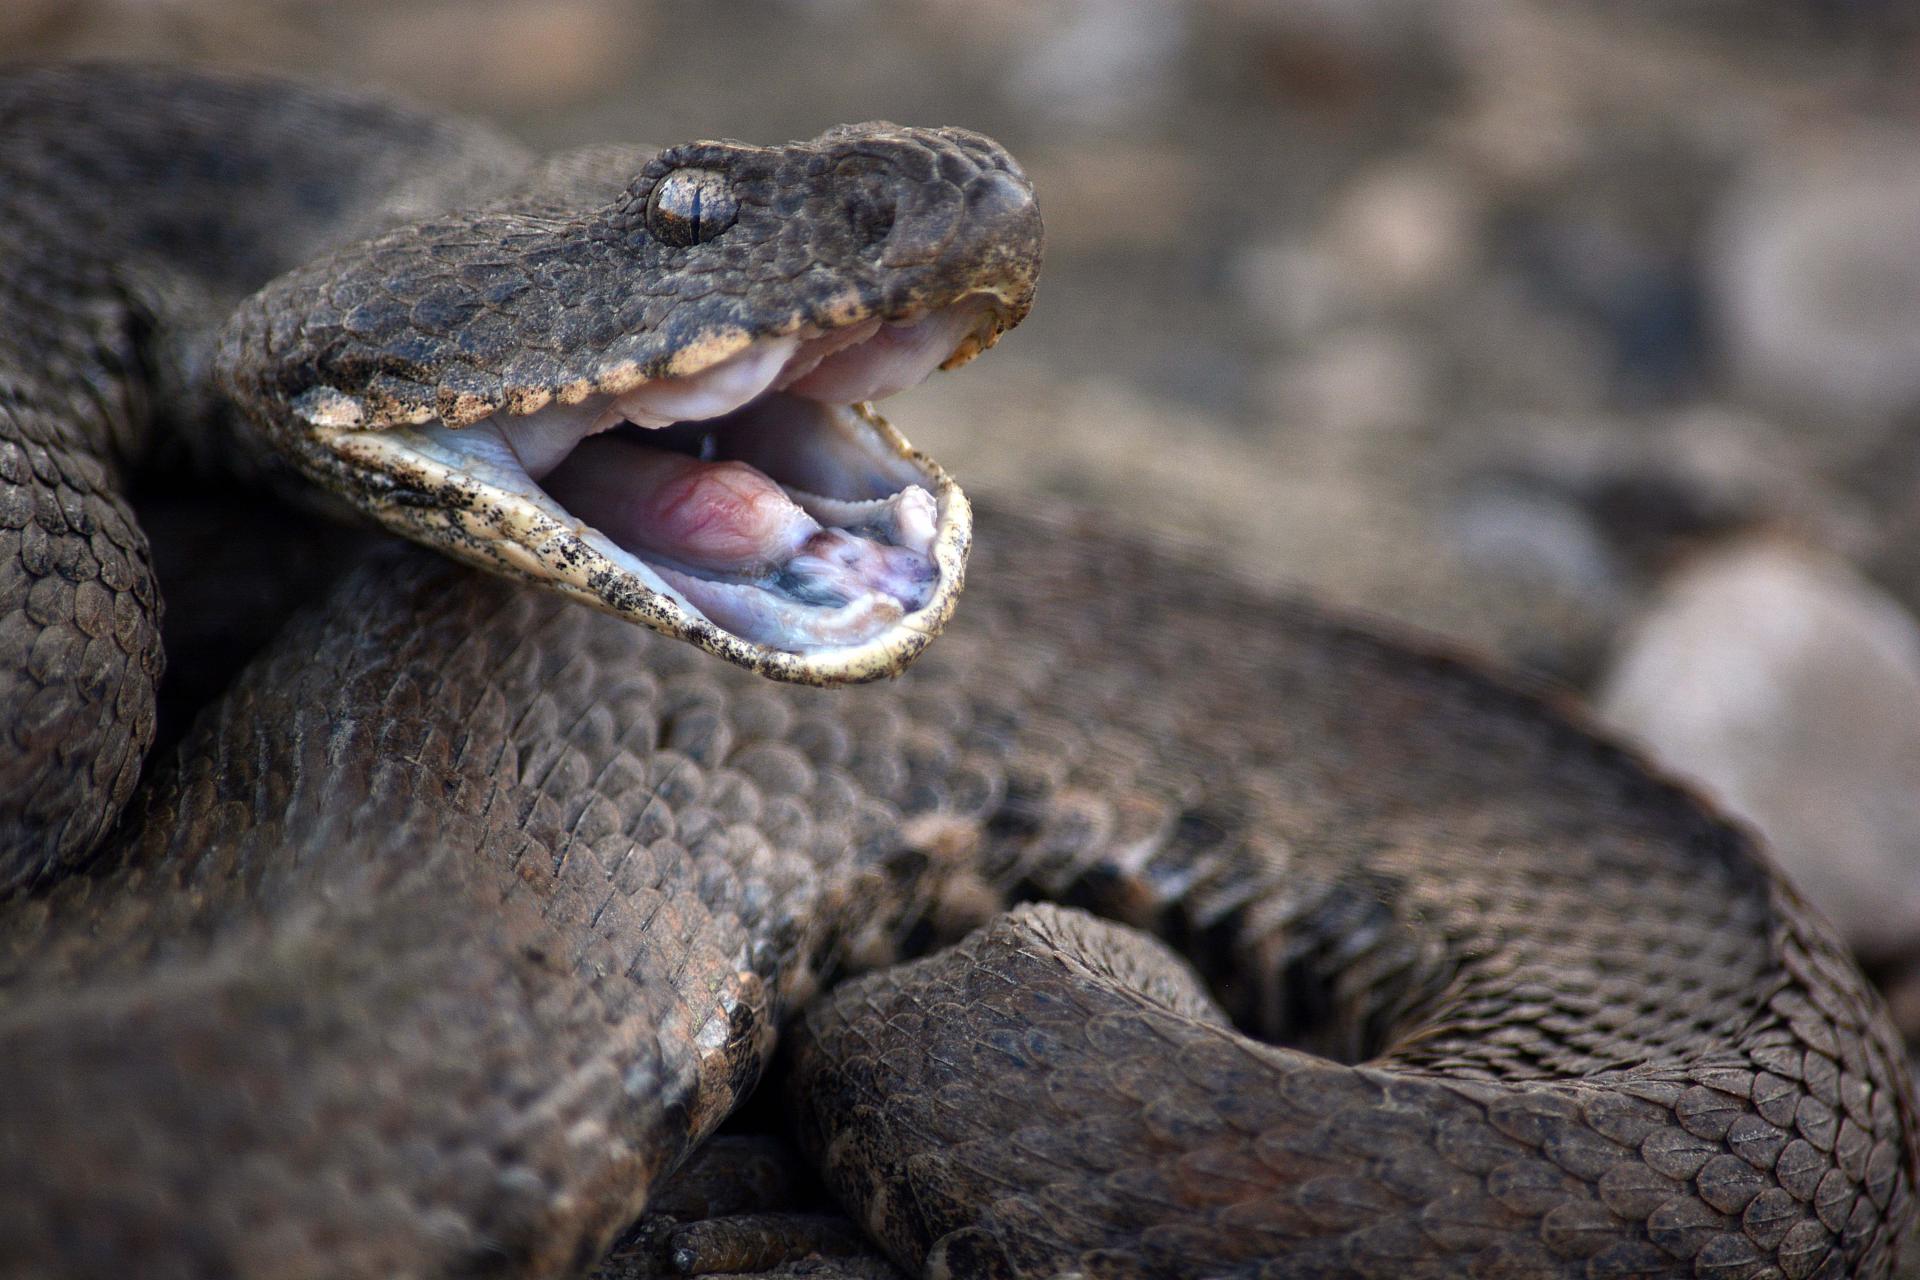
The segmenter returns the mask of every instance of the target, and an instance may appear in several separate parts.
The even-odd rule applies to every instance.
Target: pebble
[[[1066,127],[1110,133],[1118,123],[1159,116],[1168,97],[1177,91],[1177,75],[1191,20],[1186,0],[1043,0],[1034,6],[1035,23],[1024,46],[1014,54],[1003,85],[1009,99]]]
[[[1623,597],[1625,572],[1601,532],[1578,506],[1553,494],[1514,484],[1491,484],[1474,487],[1453,508],[1450,530],[1462,558],[1473,570],[1534,582],[1590,603],[1602,615],[1615,608]]]
[[[380,79],[431,99],[496,112],[587,100],[626,73],[645,46],[653,30],[651,6],[612,0],[418,0],[411,4],[370,8],[353,33],[359,44],[354,63]]]
[[[1280,237],[1258,240],[1238,252],[1229,262],[1229,281],[1253,323],[1277,341],[1297,343],[1306,341],[1318,330],[1332,325],[1352,307],[1340,264],[1326,250],[1302,237]]]
[[[1700,557],[1676,573],[1651,611],[1631,630],[1596,699],[1604,717],[1645,744],[1666,767],[1695,781],[1724,808],[1757,829],[1790,878],[1837,923],[1850,942],[1867,956],[1892,954],[1920,937],[1920,623],[1837,558],[1781,538],[1757,537]]]
[[[1257,239],[1230,257],[1229,276],[1244,305],[1279,336],[1297,340],[1339,320],[1402,310],[1455,286],[1471,268],[1483,217],[1477,190],[1464,171],[1442,162],[1400,158],[1372,166],[1334,194],[1318,226],[1307,236],[1290,230]]]
[[[1875,425],[1920,407],[1920,147],[1885,139],[1842,146],[1827,138],[1731,188],[1709,233],[1710,287],[1714,321],[1735,378],[1750,395],[1858,423]]]
[[[1213,21],[1215,38],[1229,47],[1222,61],[1240,60],[1252,82],[1273,102],[1312,112],[1323,119],[1350,121],[1360,110],[1404,109],[1406,103],[1440,99],[1462,75],[1460,29],[1467,24],[1460,4],[1417,0],[1209,0],[1205,10]]]
[[[1351,289],[1376,306],[1404,305],[1458,281],[1472,264],[1482,216],[1475,185],[1464,170],[1436,159],[1401,157],[1374,164],[1335,195],[1321,234]]]
[[[1294,359],[1283,361],[1266,373],[1259,403],[1296,433],[1317,437],[1332,454],[1342,455],[1370,447],[1381,434],[1398,435],[1422,424],[1436,398],[1437,375],[1430,354],[1415,337],[1386,325],[1357,325],[1328,333]]]
[[[1478,424],[1472,440],[1480,455],[1466,463],[1472,493],[1490,486],[1513,488],[1581,509],[1599,535],[1637,576],[1666,571],[1678,556],[1707,543],[1758,529],[1791,530],[1804,539],[1857,560],[1870,546],[1871,520],[1858,503],[1818,477],[1800,440],[1774,422],[1722,406],[1694,405],[1672,411],[1631,417],[1609,414],[1495,414]]]

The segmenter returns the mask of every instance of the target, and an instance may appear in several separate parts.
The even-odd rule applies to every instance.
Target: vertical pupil
[[[667,244],[684,247],[706,243],[722,234],[735,222],[739,202],[732,196],[725,178],[710,171],[689,168],[672,172],[660,179],[648,201],[645,216],[648,233]]]

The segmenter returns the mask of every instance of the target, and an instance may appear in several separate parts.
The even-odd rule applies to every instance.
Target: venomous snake
[[[859,125],[779,149],[720,143],[533,161],[483,129],[335,93],[186,72],[97,67],[17,71],[0,83],[0,771],[6,900],[0,933],[0,1270],[16,1275],[558,1275],[587,1266],[757,1081],[786,1026],[796,1130],[853,1216],[899,1265],[933,1275],[1820,1276],[1885,1274],[1914,1207],[1914,1110],[1897,1037],[1841,947],[1742,834],[1595,732],[1554,695],[1300,603],[1275,600],[1080,514],[984,511],[966,601],[939,642],[973,532],[965,498],[860,400],[988,346],[1029,304],[1040,226],[1018,167],[976,134]],[[127,471],[217,462],[270,486],[299,471],[374,518],[492,574],[417,548],[384,548],[288,625],[141,779],[160,661],[150,556],[117,486]],[[1225,1010],[1158,944],[1080,908],[1176,941]],[[917,658],[897,681],[856,690],[803,687],[882,676]]]

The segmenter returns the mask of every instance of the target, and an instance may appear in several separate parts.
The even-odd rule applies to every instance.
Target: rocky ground
[[[976,0],[772,0],[723,6],[692,0],[354,0],[329,7],[216,0],[17,0],[0,12],[0,47],[45,54],[110,53],[268,65],[382,88],[496,117],[537,142],[805,135],[848,117],[964,123],[997,135],[1029,164],[1050,226],[1050,257],[1035,317],[982,366],[914,393],[897,416],[976,491],[1056,494],[1113,509],[1230,561],[1239,571],[1449,635],[1580,686],[1616,724],[1760,828],[1881,979],[1909,1037],[1920,1039],[1920,145],[1920,10],[1896,0]]]

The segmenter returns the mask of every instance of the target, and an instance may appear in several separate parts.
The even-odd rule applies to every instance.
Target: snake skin
[[[0,501],[0,704],[8,712],[0,740],[0,889],[43,877],[86,856],[129,798],[154,731],[154,689],[160,675],[159,602],[146,541],[120,493],[129,468],[216,459],[229,468],[265,453],[222,425],[204,375],[216,330],[234,304],[273,276],[352,236],[420,216],[525,166],[518,147],[480,128],[325,91],[128,66],[29,69],[0,77]]]
[[[158,767],[93,863],[0,910],[0,1265],[5,1275],[561,1275],[586,1267],[763,1074],[779,1027],[797,1017],[797,1123],[852,1213],[899,1264],[935,1275],[1882,1276],[1913,1213],[1915,1113],[1898,1043],[1880,1006],[1830,933],[1735,830],[1537,691],[1299,604],[1271,599],[1089,521],[985,510],[967,600],[946,636],[900,681],[844,692],[777,687],[612,618],[406,550],[384,551],[283,632]],[[27,505],[36,539],[119,545],[19,475],[68,464],[18,424],[61,429],[62,396],[147,393],[101,364],[102,338],[43,345],[3,324],[0,372],[1,515]],[[31,700],[70,676],[88,577],[17,554],[0,616],[23,666],[0,670],[15,745]],[[1180,967],[1133,934],[1057,907],[999,908],[1039,896],[1098,911],[1178,943],[1260,1045],[1239,1038]],[[883,966],[979,927],[958,950],[899,970]],[[125,315],[51,297],[37,317]],[[150,653],[132,623],[118,654]],[[69,434],[111,436],[108,413]]]

